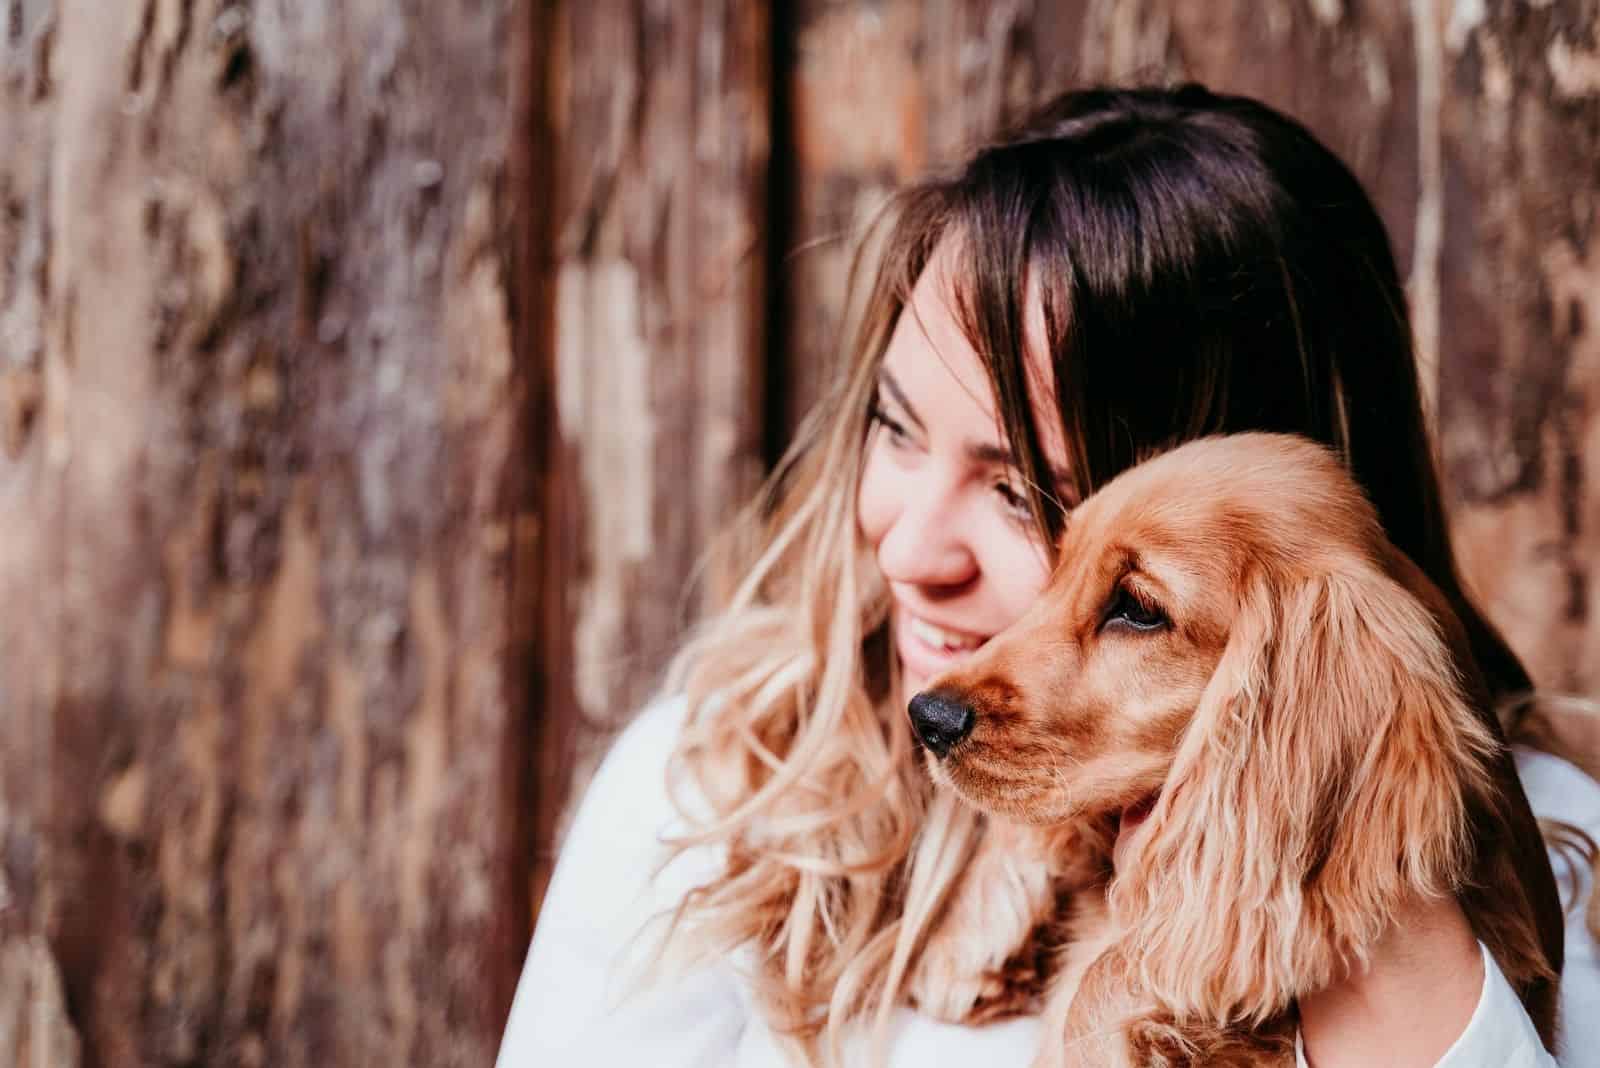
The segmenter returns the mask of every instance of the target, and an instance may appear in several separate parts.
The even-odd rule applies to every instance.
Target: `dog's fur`
[[[1046,1034],[1040,1064],[1291,1064],[1296,997],[1325,987],[1366,958],[1402,904],[1453,893],[1527,1008],[1546,1046],[1553,1048],[1558,964],[1548,960],[1518,865],[1528,856],[1503,790],[1509,756],[1481,715],[1488,699],[1457,618],[1429,579],[1387,541],[1369,503],[1329,452],[1297,437],[1250,434],[1191,443],[1125,473],[1073,512],[1049,586],[1025,618],[929,687],[975,710],[973,731],[930,767],[935,779],[1012,831],[982,848],[912,977],[911,995],[937,1015],[981,1017],[984,1004],[1014,1007],[1024,999],[996,978],[1059,909],[1062,879],[1085,885],[1068,912],[1072,932],[1045,1001]],[[1154,805],[1117,845],[1115,878],[1096,886],[1095,833],[1133,805]],[[997,941],[991,921],[1003,913],[1007,929]],[[1153,609],[1162,623],[1141,630]]]

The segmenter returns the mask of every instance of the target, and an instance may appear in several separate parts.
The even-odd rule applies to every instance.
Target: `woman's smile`
[[[981,635],[946,627],[914,614],[897,602],[894,611],[894,629],[896,644],[905,672],[909,694],[920,688],[930,679],[958,663],[984,643],[991,635]]]

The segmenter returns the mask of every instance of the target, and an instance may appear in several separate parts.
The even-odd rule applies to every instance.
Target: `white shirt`
[[[686,975],[675,971],[659,982],[640,983],[639,963],[654,943],[643,927],[717,872],[710,849],[685,852],[664,867],[663,837],[684,830],[665,790],[665,767],[687,711],[680,699],[651,706],[623,733],[602,764],[579,809],[549,888],[502,1042],[496,1068],[562,1068],[566,1066],[784,1068],[790,1063],[757,1007],[736,963],[728,959]],[[973,1065],[1031,1064],[1039,1040],[1037,1019],[1022,1018],[977,1028],[945,1024],[903,1009],[895,1015],[886,1068],[969,1068]],[[1435,1068],[1487,1065],[1538,1068],[1555,1064],[1540,1047],[1530,1019],[1487,953],[1483,994],[1466,1030]],[[1581,910],[1573,910],[1569,923],[1562,991],[1562,1068],[1600,1064],[1600,958],[1582,923]],[[1570,764],[1546,753],[1517,752],[1518,767],[1535,813],[1572,822],[1600,838],[1600,786]],[[853,1063],[866,1063],[867,1043],[863,1038],[845,1051]]]

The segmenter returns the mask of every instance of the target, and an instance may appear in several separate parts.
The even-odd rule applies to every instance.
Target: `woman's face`
[[[954,317],[946,271],[953,259],[942,245],[917,283],[886,349],[878,386],[875,416],[858,498],[859,527],[874,553],[893,597],[891,629],[909,695],[1023,615],[1046,583],[1050,568],[1048,549],[1029,511],[1022,482],[1001,429],[987,372]],[[1036,401],[1054,395],[1042,361],[1029,383],[1036,402],[1034,418],[1058,482],[1046,491],[1065,501],[1064,449],[1059,419]],[[1042,352],[1043,315],[1030,299],[1027,332],[1030,352]]]

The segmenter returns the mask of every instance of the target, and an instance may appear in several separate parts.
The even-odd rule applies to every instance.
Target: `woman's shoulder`
[[[1558,1060],[1564,1065],[1583,1064],[1590,1051],[1600,1047],[1600,1019],[1593,1014],[1593,1006],[1600,1003],[1600,950],[1586,926],[1586,903],[1593,890],[1591,873],[1584,867],[1552,849],[1551,860],[1562,887],[1563,903],[1567,906],[1566,959],[1562,973]],[[1518,772],[1534,813],[1543,820],[1556,820],[1578,827],[1593,837],[1600,838],[1600,784],[1577,766],[1560,757],[1528,747],[1516,746],[1514,751]]]
[[[680,694],[656,699],[637,713],[612,742],[591,784],[591,790],[598,784],[618,788],[648,789],[659,788],[665,793],[665,776],[669,759],[686,722],[688,711],[688,699]]]
[[[670,759],[688,716],[688,700],[676,696],[653,701],[637,714],[612,743],[586,789],[567,836],[562,855],[563,866],[573,875],[591,883],[638,887],[651,881],[647,874],[669,857],[668,838],[687,830],[668,785]]]
[[[656,701],[639,713],[611,745],[578,806],[542,907],[501,1047],[500,1068],[576,1062],[579,1055],[609,1064],[601,1049],[650,1050],[658,1064],[695,1064],[717,1059],[736,1039],[746,1015],[734,975],[726,969],[704,969],[650,995],[627,996],[644,975],[655,945],[649,925],[670,911],[686,892],[715,873],[715,858],[705,846],[676,851],[669,840],[685,828],[667,785],[668,764],[688,714],[685,699]]]
[[[1526,746],[1514,746],[1513,751],[1519,775],[1533,811],[1539,818],[1560,820],[1581,827],[1592,835],[1600,835],[1600,784],[1577,766],[1558,756]]]

